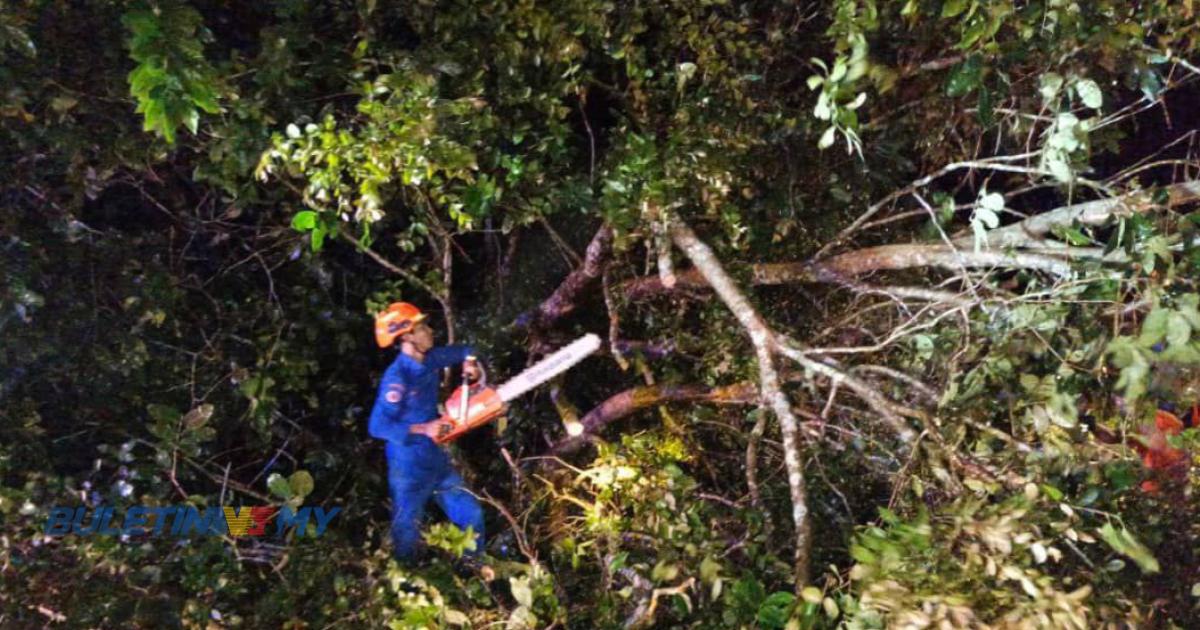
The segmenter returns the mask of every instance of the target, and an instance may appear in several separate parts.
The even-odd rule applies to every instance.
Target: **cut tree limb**
[[[960,250],[943,245],[899,244],[862,249],[838,255],[810,265],[813,277],[818,280],[827,277],[856,277],[872,272],[927,267],[936,267],[956,271],[964,267],[971,269],[988,268],[1019,268],[1039,270],[1062,277],[1070,276],[1071,265],[1061,258],[1042,255],[999,251],[992,247],[980,251]]]

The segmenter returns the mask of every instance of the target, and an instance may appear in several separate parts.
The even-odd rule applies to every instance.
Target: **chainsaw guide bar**
[[[588,333],[544,358],[496,388],[477,385],[464,385],[455,390],[446,401],[446,414],[440,418],[439,431],[434,440],[440,444],[451,442],[467,432],[487,423],[503,414],[505,410],[505,404],[571,368],[600,348],[601,340],[595,333]]]

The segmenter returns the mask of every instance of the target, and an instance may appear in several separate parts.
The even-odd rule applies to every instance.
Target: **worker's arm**
[[[389,375],[385,375],[381,382],[373,410],[369,419],[368,428],[369,434],[373,437],[399,443],[404,441],[409,433],[409,425],[402,422],[404,406],[407,392],[407,385],[402,378]]]
[[[426,354],[423,360],[424,365],[428,368],[433,370],[449,367],[462,362],[469,356],[479,356],[474,348],[468,345],[449,345],[430,349]]]

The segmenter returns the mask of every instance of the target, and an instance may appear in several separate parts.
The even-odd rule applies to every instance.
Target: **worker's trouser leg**
[[[393,502],[393,516],[391,528],[395,554],[398,559],[408,560],[413,557],[421,542],[420,527],[426,504],[432,495],[452,523],[465,531],[469,525],[476,534],[476,553],[482,552],[483,542],[483,511],[477,501],[465,488],[461,476],[451,470],[439,478],[431,475],[421,479],[393,473],[388,476]]]

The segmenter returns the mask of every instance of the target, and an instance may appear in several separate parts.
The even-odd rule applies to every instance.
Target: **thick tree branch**
[[[587,442],[586,436],[596,433],[612,422],[626,417],[643,409],[666,403],[681,402],[709,402],[717,404],[755,404],[758,399],[756,388],[753,383],[744,382],[724,387],[711,388],[699,385],[684,385],[678,386],[664,385],[644,386],[628,389],[612,396],[586,414],[580,421],[584,428],[584,435],[564,440],[551,449],[553,455],[562,455],[576,451]]]
[[[1101,225],[1114,214],[1144,212],[1152,208],[1151,191],[1142,191],[1121,196],[1061,207],[988,232],[988,247],[978,252],[973,251],[973,234],[958,234],[952,241],[959,251],[943,245],[913,244],[888,245],[851,251],[814,262],[774,263],[755,264],[750,268],[753,285],[774,285],[798,283],[839,282],[873,272],[928,267],[937,267],[950,270],[989,268],[1021,268],[1039,270],[1059,276],[1070,275],[1069,259],[1095,259],[1099,257],[1095,249],[1060,246],[1044,247],[1038,252],[1009,252],[1012,247],[1045,245],[1055,226],[1068,226],[1076,222],[1086,225]],[[622,286],[628,300],[643,299],[670,291],[657,275],[631,279]],[[1200,200],[1200,181],[1187,181],[1160,188],[1168,195],[1164,205],[1172,207]],[[675,271],[675,289],[699,290],[708,288],[704,275],[697,269]]]
[[[1065,277],[1071,274],[1070,262],[1062,257],[1071,255],[1070,248],[1055,256],[985,249],[978,252],[953,249],[944,245],[902,244],[874,247],[844,253],[819,262],[769,263],[756,264],[751,267],[751,283],[761,286],[823,282],[841,284],[851,278],[878,271],[887,271],[927,267],[937,267],[954,271],[963,269],[1018,268],[1038,270]],[[623,286],[627,300],[639,300],[669,291],[657,276],[646,276],[627,281]],[[696,290],[708,288],[708,283],[698,268],[675,272],[675,289],[689,289]]]
[[[1116,197],[1103,199],[1062,207],[1030,217],[1017,223],[995,229],[988,232],[989,245],[994,248],[1019,246],[1043,240],[1057,226],[1069,227],[1075,222],[1092,226],[1101,225],[1112,216],[1121,213],[1141,213],[1153,208],[1152,196],[1156,191],[1140,191]],[[1200,181],[1185,181],[1158,189],[1165,192],[1167,196],[1165,204],[1169,208],[1200,199]],[[974,237],[970,234],[956,236],[955,243],[968,246]]]
[[[1060,258],[1041,255],[998,251],[991,248],[979,251],[959,250],[942,245],[917,245],[901,244],[867,248],[841,254],[812,265],[812,273],[815,279],[830,277],[853,277],[872,272],[927,267],[937,267],[958,272],[963,267],[971,269],[986,268],[1021,268],[1038,270],[1062,277],[1069,276],[1071,272],[1071,264]]]
[[[550,297],[535,308],[522,314],[514,321],[513,326],[523,329],[533,329],[544,328],[573,311],[580,294],[589,284],[601,276],[610,253],[613,234],[610,226],[604,225],[594,235],[585,252],[583,263],[568,275]]]

